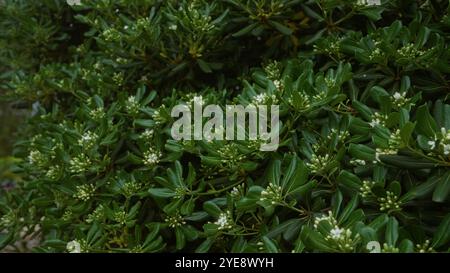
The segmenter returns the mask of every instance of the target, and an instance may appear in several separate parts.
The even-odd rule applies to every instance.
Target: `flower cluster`
[[[293,107],[298,110],[302,110],[307,109],[311,107],[311,100],[309,96],[305,93],[303,92],[299,92],[294,95],[292,95],[288,98],[287,102]]]
[[[366,165],[366,161],[361,159],[352,159],[351,161],[350,159],[350,164],[354,165],[355,166],[364,166]]]
[[[179,227],[186,224],[186,222],[182,215],[181,216],[178,212],[173,215],[165,217],[165,222],[168,223],[169,227],[174,228]]]
[[[370,123],[369,123],[371,127],[380,126],[385,126],[385,122],[386,123],[388,117],[385,115],[378,113],[380,112],[376,112],[372,115],[372,119]]]
[[[73,197],[83,201],[88,201],[94,196],[95,190],[95,186],[91,184],[84,184],[76,187],[76,192]]]
[[[280,62],[272,60],[267,64],[264,67],[264,71],[266,72],[268,79],[271,79],[272,81],[279,80],[281,76],[281,66]]]
[[[240,185],[233,187],[230,193],[231,196],[236,199],[240,198],[244,193],[245,187],[245,186],[241,184],[242,185]]]
[[[252,104],[254,104],[256,106],[261,105],[265,105],[276,104],[277,102],[278,101],[276,96],[274,95],[269,95],[265,93],[261,93],[253,97]]]
[[[103,107],[98,107],[89,111],[89,115],[93,120],[98,121],[102,120],[106,115],[105,110]]]
[[[218,229],[221,230],[228,230],[234,227],[234,222],[230,211],[226,211],[221,213],[218,218],[214,224],[218,225]]]
[[[57,165],[52,165],[51,167],[50,165],[45,175],[48,179],[53,180],[57,180],[61,172],[61,167]]]
[[[399,248],[396,247],[388,244],[384,242],[383,247],[381,251],[383,253],[399,253]]]
[[[69,169],[70,172],[77,174],[81,174],[87,171],[90,167],[92,163],[88,156],[83,154],[81,154],[71,159],[69,163],[70,164]]]
[[[100,204],[94,211],[87,216],[86,221],[88,223],[98,222],[102,220],[105,216],[105,207],[102,205],[104,204]]]
[[[34,165],[38,167],[41,167],[46,164],[48,160],[46,156],[38,150],[31,150],[28,156],[28,160],[31,165]]]
[[[132,115],[135,115],[139,113],[140,105],[138,101],[135,96],[130,96],[125,103],[125,108],[128,113]]]
[[[337,225],[337,221],[333,215],[332,211],[328,211],[328,213],[327,215],[323,215],[315,217],[314,222],[314,228],[316,228],[317,229],[319,224],[323,221],[327,222],[334,226]]]
[[[96,143],[98,139],[98,135],[96,133],[89,131],[82,135],[78,142],[78,144],[86,150],[89,150],[93,148],[93,147]]]
[[[391,133],[391,134],[388,140],[388,147],[378,148],[376,148],[376,152],[375,157],[376,161],[380,161],[380,156],[383,155],[394,155],[398,153],[398,149],[402,147],[402,141],[399,128],[395,132]]]
[[[278,186],[272,183],[270,183],[265,190],[264,189],[261,193],[260,201],[267,201],[274,205],[274,204],[281,203],[283,200],[283,194],[282,187],[280,186]]]
[[[142,134],[141,132],[140,138],[146,140],[151,140],[151,138],[152,138],[154,134],[154,130],[150,129],[146,129]]]
[[[159,125],[164,123],[166,120],[164,116],[162,115],[162,111],[164,111],[166,110],[166,106],[164,105],[162,105],[158,108],[160,109],[155,110],[153,114],[152,115],[153,121],[154,119],[155,124]]]
[[[376,62],[385,58],[385,54],[379,47],[375,47],[368,56],[368,57],[371,61],[375,61]]]
[[[0,227],[8,227],[14,224],[15,218],[15,216],[13,212],[10,212],[4,215],[0,218]]]
[[[223,165],[233,167],[237,166],[240,162],[246,158],[246,156],[242,154],[241,153],[238,147],[235,143],[229,143],[231,144],[227,144],[222,147],[217,151],[220,157],[222,158],[221,161]]]
[[[340,251],[345,252],[352,252],[359,239],[359,234],[353,235],[352,231],[347,228],[340,228],[336,219],[330,210],[327,215],[320,216],[315,218],[314,224],[314,228],[318,231],[323,222],[326,222],[323,226],[327,231],[324,237],[326,241],[330,244],[330,246],[335,248]]]
[[[310,169],[313,173],[320,173],[327,168],[333,159],[329,154],[321,155],[320,155],[313,153],[311,159],[310,158],[310,162],[306,163],[306,164]]]
[[[435,251],[432,246],[429,245],[431,244],[430,240],[424,240],[426,241],[422,244],[416,244],[417,251],[420,253],[431,253],[435,252]]]
[[[426,52],[427,51],[422,51],[417,49],[415,45],[412,43],[410,43],[406,45],[397,50],[397,54],[402,58],[407,59],[413,59],[421,56],[425,54]]]
[[[437,147],[441,153],[446,156],[450,156],[450,129],[446,130],[445,128],[441,128],[440,133],[436,135],[434,140],[429,140],[428,142],[428,146],[429,144],[431,150],[435,150]]]
[[[355,239],[352,235],[352,231],[349,229],[339,228],[339,226],[335,225],[330,231],[328,236],[325,237],[326,240],[332,242],[337,245],[337,247],[340,251],[349,252],[354,251]],[[355,237],[359,237],[358,233]]]
[[[142,184],[138,182],[134,181],[128,181],[126,182],[125,182],[121,190],[125,196],[130,197],[139,192],[139,191],[142,187]]]
[[[162,153],[152,148],[149,149],[149,150],[144,153],[144,157],[143,162],[144,164],[150,167],[155,165],[158,163],[159,163],[161,156],[162,158]]]
[[[406,92],[401,93],[397,92],[395,92],[392,97],[392,103],[396,106],[400,108],[401,107],[406,105],[410,102],[410,98],[407,98],[406,96]]]
[[[114,212],[113,216],[113,220],[121,225],[126,225],[127,221],[127,213],[123,210],[119,210],[115,212]]]
[[[360,189],[360,193],[363,198],[365,198],[371,195],[372,195],[372,187],[373,187],[375,183],[373,181],[369,181],[365,180],[364,182],[363,180],[363,184]]]

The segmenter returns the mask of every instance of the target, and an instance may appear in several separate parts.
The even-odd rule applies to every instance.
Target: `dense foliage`
[[[375,240],[384,252],[426,252],[450,250],[450,215],[448,197],[450,189],[450,47],[450,8],[448,0],[382,0],[380,4],[358,0],[67,0],[0,0],[0,90],[2,97],[35,108],[15,146],[12,171],[21,177],[13,186],[0,188],[0,249],[30,234],[40,237],[41,244],[33,251],[48,252],[173,252],[369,252]],[[207,104],[279,104],[281,116],[280,146],[276,152],[259,151],[259,141],[174,141],[170,135],[171,124],[170,109],[177,104],[200,99]]]

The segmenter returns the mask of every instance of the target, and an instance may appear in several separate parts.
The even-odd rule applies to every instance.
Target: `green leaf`
[[[200,59],[197,59],[197,63],[198,61],[199,66],[203,72],[208,73],[212,73],[212,70],[208,63]]]
[[[428,111],[428,109],[427,105],[422,105],[417,109],[416,116],[417,124],[416,128],[418,133],[426,136],[430,138],[434,138],[435,134],[437,131],[437,125],[435,121]]]
[[[186,240],[185,235],[182,228],[181,227],[177,227],[175,228],[176,242],[176,249],[179,250],[183,249],[186,243]]]
[[[208,252],[211,247],[214,243],[215,242],[215,238],[211,237],[209,237],[199,245],[195,251],[197,253],[204,253]]]
[[[243,36],[247,34],[253,30],[258,24],[259,23],[255,23],[251,24],[245,27],[239,31],[231,35],[234,37],[238,37]]]
[[[151,188],[147,191],[153,196],[163,198],[170,198],[175,196],[176,195],[175,192],[169,189],[165,188]]]
[[[368,161],[373,161],[375,158],[375,150],[367,146],[360,144],[353,144],[353,143],[349,145],[349,153],[356,158]]]
[[[305,4],[301,4],[302,8],[308,16],[317,20],[318,20],[318,22],[324,21],[324,18],[316,12],[306,5]]]
[[[387,223],[385,236],[387,244],[391,246],[395,246],[398,238],[398,222],[394,217],[390,217]]]
[[[278,249],[274,242],[272,240],[265,236],[263,236],[262,239],[264,246],[268,253],[278,253]]]
[[[413,242],[407,239],[403,239],[399,246],[399,251],[402,253],[413,253],[414,251],[414,246]]]
[[[388,189],[389,191],[393,192],[396,196],[400,196],[401,194],[401,185],[398,181],[394,181],[390,183]]]
[[[269,20],[269,24],[270,24],[274,27],[280,32],[285,35],[292,35],[293,31],[293,30],[288,27],[287,27],[280,23],[272,20]]]
[[[439,127],[439,128],[443,128],[450,129],[450,105],[446,104],[443,103],[442,100],[437,100],[434,107],[433,114],[437,123]]]
[[[404,124],[400,131],[400,135],[403,143],[405,146],[409,146],[409,143],[413,132],[415,128],[415,123],[408,122]]]
[[[192,241],[196,240],[199,236],[199,232],[193,227],[189,225],[185,225],[180,228],[182,229],[184,234],[187,241]]]
[[[437,164],[433,162],[426,159],[407,157],[409,156],[391,155],[380,155],[379,157],[381,162],[394,166],[407,169],[428,169],[433,168],[437,166]]]
[[[270,166],[268,170],[268,174],[269,182],[274,184],[275,185],[280,185],[281,167],[281,161],[279,160],[274,160]]]
[[[353,211],[357,208],[359,200],[358,197],[358,195],[354,195],[350,202],[347,205],[344,209],[343,211],[338,218],[339,223],[343,223],[347,221]]]
[[[434,234],[432,242],[432,247],[436,249],[447,244],[450,240],[450,214],[447,214],[443,220],[442,220],[435,233]]]
[[[359,191],[362,185],[362,183],[359,177],[345,170],[342,170],[337,178],[338,185],[341,186],[341,185],[354,191]]]
[[[355,101],[352,102],[352,106],[359,112],[364,119],[369,121],[370,120],[372,119],[373,111],[367,106],[360,102],[355,100]]]
[[[439,180],[440,179],[432,175],[427,181],[416,186],[412,188],[405,194],[399,199],[400,202],[405,203],[410,201],[416,199],[424,197],[432,192],[435,188],[436,184]]]
[[[288,183],[287,184],[287,192],[295,192],[303,185],[308,181],[309,173],[309,171],[304,161],[299,161],[296,165],[294,175],[290,178]]]
[[[428,27],[422,26],[421,26],[419,30],[419,32],[417,36],[415,45],[419,48],[423,47],[428,40],[429,34],[430,36],[431,31]]]
[[[203,204],[203,209],[210,215],[217,218],[222,212],[222,211],[215,203],[211,201],[208,201]]]
[[[153,120],[149,119],[138,119],[134,120],[134,122],[135,125],[147,128],[151,128],[154,127],[155,123]]]
[[[387,214],[381,214],[381,215],[374,219],[369,225],[369,227],[373,228],[376,232],[377,231],[385,226],[389,220],[389,218]]]
[[[269,231],[265,236],[269,238],[274,238],[287,230],[292,226],[299,226],[299,225],[301,221],[300,219],[290,219],[278,225],[274,228]]]
[[[307,226],[303,226],[300,234],[301,240],[306,246],[308,249],[313,250],[318,250],[326,252],[337,252],[336,250],[330,247],[329,246],[328,242],[317,232],[313,230]]]

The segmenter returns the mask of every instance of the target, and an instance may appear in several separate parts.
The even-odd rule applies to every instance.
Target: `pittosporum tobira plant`
[[[450,248],[450,215],[448,198],[450,189],[450,49],[450,6],[447,0],[422,1],[298,0],[179,0],[124,0],[36,1],[0,0],[0,90],[3,99],[14,101],[14,105],[36,109],[21,128],[11,159],[0,168],[0,183],[5,169],[14,174],[13,182],[3,183],[0,189],[0,249],[32,237],[38,240],[37,252],[433,252],[448,252]],[[177,118],[170,114],[175,106],[184,105],[188,109],[200,101],[205,105],[278,106],[279,112],[278,147],[273,151],[260,150],[265,139],[174,139],[170,131]]]

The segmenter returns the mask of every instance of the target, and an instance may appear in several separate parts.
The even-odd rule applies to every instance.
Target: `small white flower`
[[[98,138],[98,135],[95,133],[89,131],[85,133],[84,133],[78,141],[78,144],[86,149],[90,149],[96,142]]]
[[[143,139],[151,139],[154,133],[154,130],[150,129],[146,129],[141,135],[140,137]]]
[[[81,253],[81,246],[79,242],[75,240],[72,241],[67,243],[66,248],[67,249],[69,253]]]
[[[233,222],[231,216],[231,212],[229,211],[222,213],[219,216],[219,217],[215,223],[215,224],[219,226],[218,229],[221,230],[227,229],[231,229],[233,225]]]
[[[398,93],[400,92],[395,92],[393,96],[395,100],[401,100],[399,99],[403,98],[402,94]]]
[[[230,193],[233,197],[236,197],[240,195],[240,191],[238,187],[233,187],[233,188]]]
[[[343,234],[344,230],[339,228],[339,227],[336,226],[336,227],[331,230],[330,229],[330,234],[333,239],[337,240],[341,239]]]
[[[365,161],[361,159],[353,159],[355,160],[351,160],[350,163],[353,165],[358,166],[362,166],[366,165],[366,161]]]
[[[373,119],[375,120],[372,120],[369,124],[372,128],[378,125],[380,125],[380,121],[377,119]]]

